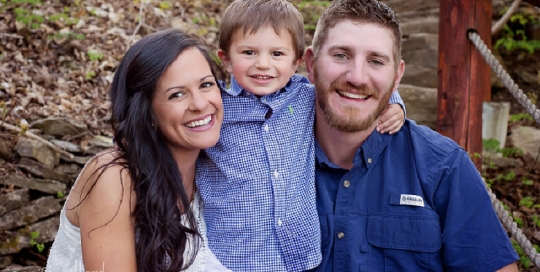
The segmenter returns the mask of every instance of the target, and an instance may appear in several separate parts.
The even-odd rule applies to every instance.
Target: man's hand
[[[379,119],[379,123],[376,128],[377,132],[382,134],[387,133],[392,134],[396,133],[400,130],[404,123],[404,119],[405,115],[403,110],[399,104],[390,104]]]

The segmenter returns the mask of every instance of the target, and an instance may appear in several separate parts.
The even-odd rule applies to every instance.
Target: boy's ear
[[[303,59],[301,56],[300,58],[293,62],[292,69],[296,71],[298,70],[298,68],[301,64],[303,60]]]
[[[227,56],[227,55],[223,50],[219,49],[217,50],[217,54],[220,59],[222,64],[225,68],[228,73],[233,73],[232,66],[230,62],[230,60]]]

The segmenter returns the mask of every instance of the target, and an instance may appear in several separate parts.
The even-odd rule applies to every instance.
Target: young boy
[[[205,204],[204,214],[207,227],[207,234],[211,250],[223,264],[234,271],[304,271],[315,267],[321,262],[321,247],[320,226],[316,207],[314,181],[315,177],[314,138],[313,132],[315,93],[314,88],[306,78],[295,73],[302,60],[305,44],[302,14],[286,0],[236,0],[226,10],[222,18],[218,54],[228,72],[232,74],[231,86],[223,95],[224,117],[220,140],[216,146],[207,150],[200,158],[197,170],[197,185]],[[389,119],[386,131],[398,131],[405,116],[399,105],[391,105],[383,120]],[[396,91],[396,101],[402,101]]]

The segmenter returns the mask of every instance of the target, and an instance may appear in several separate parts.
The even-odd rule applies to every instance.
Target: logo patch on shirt
[[[424,202],[422,197],[421,196],[405,194],[401,194],[400,199],[400,205],[406,205],[413,206],[424,207]]]

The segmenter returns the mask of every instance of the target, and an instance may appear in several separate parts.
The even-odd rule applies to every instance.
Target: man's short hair
[[[237,30],[242,30],[245,36],[249,31],[252,34],[262,27],[271,26],[277,34],[281,34],[281,30],[286,30],[291,36],[296,59],[301,58],[304,53],[305,45],[304,22],[301,13],[289,2],[285,0],[236,0],[227,7],[222,17],[219,38],[219,47],[227,55],[231,45],[233,36]]]
[[[362,23],[371,23],[379,25],[388,29],[393,33],[394,39],[394,60],[397,65],[401,59],[401,54],[402,32],[397,18],[393,10],[383,3],[376,0],[334,0],[323,13],[318,21],[312,44],[315,57],[317,57],[318,53],[322,45],[326,40],[330,29],[340,22],[346,20],[350,20]],[[340,33],[343,35],[349,35],[346,33]]]

